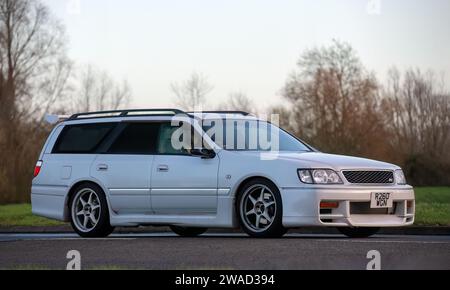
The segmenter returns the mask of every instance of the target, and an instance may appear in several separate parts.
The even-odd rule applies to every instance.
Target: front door
[[[151,191],[151,201],[153,210],[157,214],[177,214],[181,215],[192,214],[214,214],[217,210],[217,178],[219,163],[219,158],[208,159],[192,156],[184,149],[177,150],[173,148],[171,138],[174,131],[178,129],[169,123],[162,123],[160,129],[157,147],[157,154],[154,159],[152,168]]]

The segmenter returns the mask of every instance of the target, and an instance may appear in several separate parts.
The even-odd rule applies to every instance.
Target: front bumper
[[[395,227],[412,225],[414,223],[415,207],[415,195],[412,187],[408,186],[375,187],[361,186],[346,186],[340,187],[336,186],[332,187],[316,187],[282,188],[281,192],[283,204],[283,226],[288,228],[306,226],[360,227]],[[391,192],[394,203],[394,207],[390,209],[370,209],[371,194],[374,192]],[[339,207],[335,209],[321,210],[319,205],[323,201],[339,201]]]

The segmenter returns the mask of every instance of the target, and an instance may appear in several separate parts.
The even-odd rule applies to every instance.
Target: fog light
[[[320,208],[323,209],[329,209],[338,208],[339,206],[339,202],[335,202],[327,201],[326,202],[322,201],[321,203],[320,201]]]

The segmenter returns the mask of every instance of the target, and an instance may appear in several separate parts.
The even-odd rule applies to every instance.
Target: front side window
[[[101,143],[113,129],[116,123],[94,123],[92,124],[88,124],[66,125],[62,131],[53,149],[52,153],[61,154],[88,154],[95,153],[95,151]]]
[[[190,149],[190,146],[186,146],[183,142],[183,135],[179,133],[182,128],[181,126],[174,126],[168,122],[166,123],[161,123],[160,128],[157,149],[158,154],[169,155],[189,155],[188,149]]]

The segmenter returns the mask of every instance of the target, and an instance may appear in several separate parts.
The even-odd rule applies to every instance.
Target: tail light
[[[38,176],[38,175],[40,172],[41,168],[43,164],[43,161],[39,160],[40,161],[37,161],[34,171],[34,177]]]

